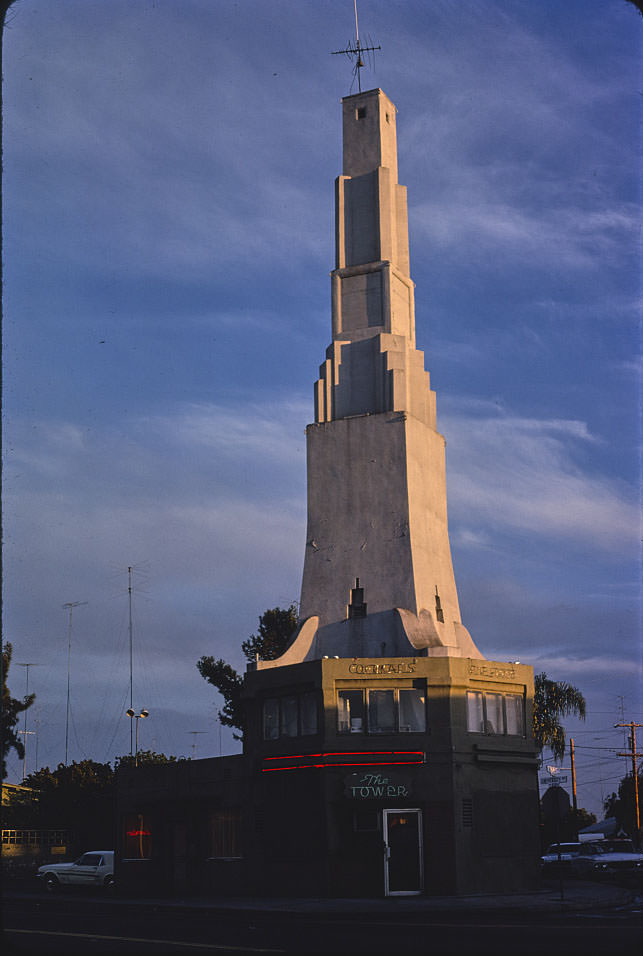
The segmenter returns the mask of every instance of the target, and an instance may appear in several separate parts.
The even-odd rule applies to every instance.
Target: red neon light
[[[332,768],[357,766],[361,767],[374,766],[388,766],[393,765],[410,766],[423,764],[422,760],[414,761],[375,761],[351,763],[344,763],[340,764],[332,762],[333,763],[307,764],[301,764],[293,766],[277,767],[262,768],[262,772],[277,772],[283,770],[288,770],[314,768],[321,768],[334,767]]]
[[[351,752],[344,751],[340,752],[331,752],[307,754],[276,756],[267,756],[263,758],[266,761],[301,759],[313,758],[317,757],[321,758],[337,756],[365,756],[398,755],[411,755],[424,756],[424,752],[420,751],[355,751]]]
[[[129,830],[125,832],[128,837],[145,836],[150,836],[152,831],[148,831],[139,829],[140,830]]]

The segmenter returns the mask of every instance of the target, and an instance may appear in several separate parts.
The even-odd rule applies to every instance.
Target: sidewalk
[[[638,897],[635,891],[615,886],[572,881],[564,884],[562,900],[558,883],[552,883],[537,891],[502,895],[479,894],[459,897],[406,896],[371,899],[283,898],[229,897],[210,898],[144,899],[128,900],[117,898],[121,903],[166,908],[209,910],[219,913],[244,911],[259,916],[284,914],[297,915],[323,915],[331,920],[352,919],[361,916],[374,920],[387,920],[396,915],[458,914],[462,915],[503,914],[515,916],[522,912],[554,913],[611,909],[630,905]]]
[[[92,895],[92,904],[142,908],[157,910],[170,909],[208,911],[219,915],[244,912],[251,918],[254,913],[257,919],[280,915],[305,916],[323,915],[327,919],[338,921],[363,917],[373,921],[386,921],[399,916],[413,917],[450,915],[462,918],[504,915],[514,919],[522,913],[562,914],[588,910],[600,911],[628,906],[639,899],[643,910],[643,895],[640,886],[632,889],[599,883],[565,881],[562,900],[558,881],[549,881],[543,888],[529,892],[502,895],[480,894],[464,896],[407,896],[367,899],[352,899],[259,897],[125,897],[118,894],[98,897]],[[17,884],[10,888],[5,880],[3,896],[7,899],[19,897],[54,903],[59,896],[30,891],[23,894]]]

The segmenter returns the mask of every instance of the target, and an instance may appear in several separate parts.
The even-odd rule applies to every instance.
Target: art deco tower
[[[415,346],[414,284],[410,278],[406,189],[397,180],[396,107],[380,89],[343,98],[343,171],[336,184],[336,266],[332,274],[332,340],[315,386],[315,423],[307,427],[308,525],[300,611],[301,628],[289,650],[273,665],[280,665],[327,656],[435,656],[482,657],[461,621],[450,550],[447,522],[444,437],[436,430],[436,407],[422,353]]]

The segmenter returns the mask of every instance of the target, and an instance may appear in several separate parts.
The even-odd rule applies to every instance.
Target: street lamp
[[[136,714],[132,708],[127,708],[126,713],[130,718],[136,720],[135,738],[135,766],[138,767],[138,723],[140,718],[145,718],[149,715],[149,711],[146,709],[142,709],[140,713]]]

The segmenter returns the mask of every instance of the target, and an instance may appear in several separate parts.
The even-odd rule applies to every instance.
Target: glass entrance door
[[[385,847],[385,895],[416,895],[421,893],[423,888],[422,841],[421,810],[417,809],[405,809],[401,810],[389,809],[383,811],[383,831]]]

